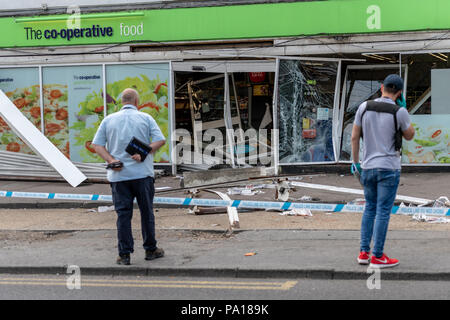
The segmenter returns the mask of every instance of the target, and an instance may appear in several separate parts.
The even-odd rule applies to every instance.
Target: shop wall
[[[119,111],[123,104],[121,101],[121,94],[124,89],[129,88],[133,88],[138,91],[140,98],[139,110],[152,116],[156,121],[167,141],[170,142],[169,121],[169,65],[165,63],[159,64],[130,64],[110,65],[106,66],[107,96],[107,115]],[[166,163],[170,162],[170,143],[166,143],[154,156],[154,162],[161,163]]]

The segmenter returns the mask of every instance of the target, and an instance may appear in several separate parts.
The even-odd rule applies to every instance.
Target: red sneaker
[[[357,259],[358,263],[362,265],[366,265],[369,264],[370,256],[370,254],[371,253],[362,251],[359,255]]]
[[[372,268],[387,268],[397,266],[399,263],[400,262],[396,259],[392,259],[383,254],[381,258],[377,258],[374,256],[371,257],[371,261],[370,266]]]

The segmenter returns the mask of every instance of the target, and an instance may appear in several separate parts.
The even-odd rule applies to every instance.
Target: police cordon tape
[[[247,209],[268,209],[288,211],[294,209],[308,209],[312,211],[331,212],[357,212],[362,213],[365,207],[361,205],[343,204],[309,203],[287,202],[254,201],[240,200],[229,200],[190,198],[166,197],[154,197],[154,204],[160,204],[184,206],[226,207],[231,207]],[[112,195],[80,194],[46,193],[28,192],[0,191],[0,197],[15,198],[26,198],[41,199],[64,200],[89,201],[105,201],[112,202]],[[444,216],[450,216],[450,208],[440,207],[417,207],[395,206],[392,209],[392,214],[397,214],[412,215],[418,213],[429,215]]]

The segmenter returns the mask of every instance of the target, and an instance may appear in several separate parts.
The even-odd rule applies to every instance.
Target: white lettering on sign
[[[137,25],[126,25],[122,23],[120,25],[120,35],[128,37],[129,36],[143,35],[144,31],[144,25],[142,21],[141,24]]]
[[[371,30],[377,30],[381,29],[381,10],[379,6],[375,5],[372,5],[367,8],[366,12],[369,16],[367,19],[367,28]]]

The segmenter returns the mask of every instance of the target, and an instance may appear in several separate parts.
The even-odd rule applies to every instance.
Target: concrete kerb
[[[144,268],[129,266],[118,266],[116,267],[81,267],[81,275],[92,276],[139,276],[158,277],[167,276],[190,277],[210,277],[233,278],[264,278],[287,279],[306,279],[329,280],[367,280],[370,275],[365,271],[344,271],[333,269],[252,269],[230,268]],[[396,271],[393,269],[389,270],[383,270],[382,276],[382,280],[399,281],[450,281],[450,272],[423,273],[423,272]],[[66,275],[67,266],[41,266],[37,267],[25,266],[16,266],[12,267],[4,266],[0,268],[0,274],[60,275]]]

